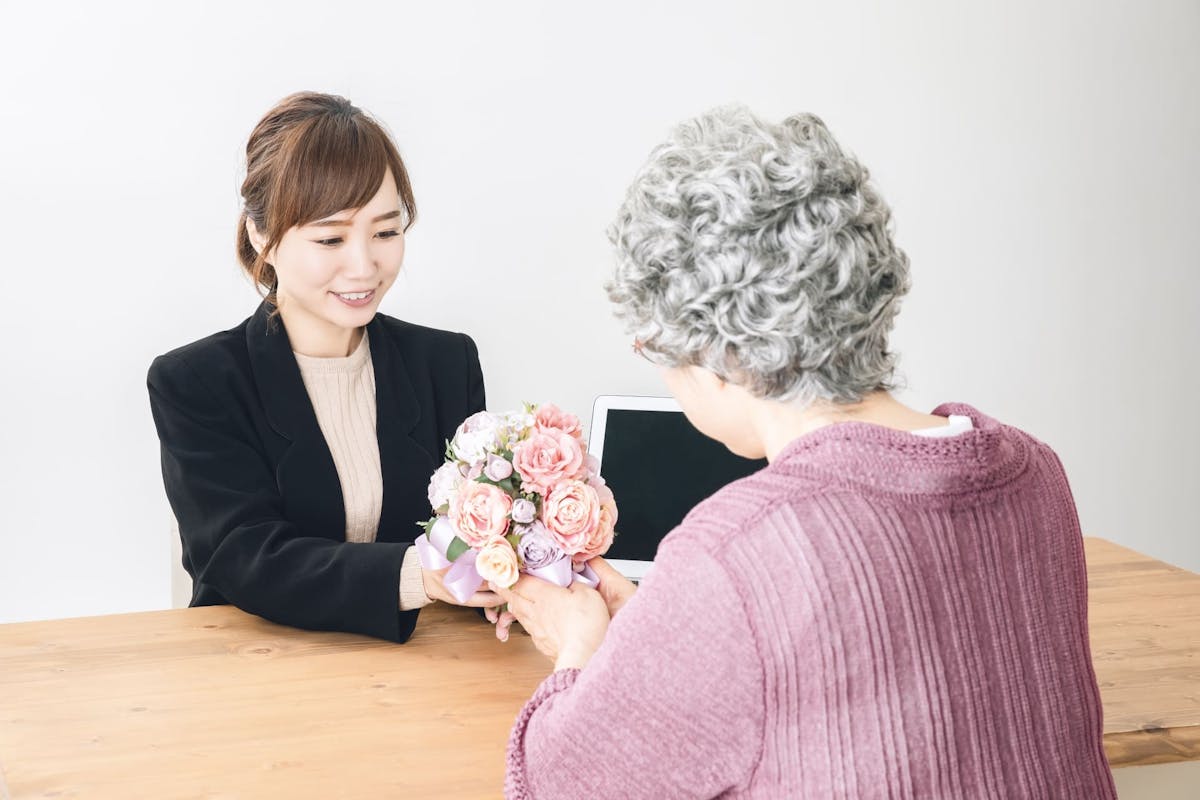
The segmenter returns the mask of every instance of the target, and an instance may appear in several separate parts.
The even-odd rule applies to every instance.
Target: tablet
[[[613,491],[618,509],[617,534],[605,558],[626,577],[638,582],[648,571],[660,542],[694,506],[730,482],[766,467],[766,459],[750,460],[733,454],[722,444],[703,435],[688,422],[677,402],[669,397],[602,395],[594,401],[588,449],[600,461],[600,474]]]

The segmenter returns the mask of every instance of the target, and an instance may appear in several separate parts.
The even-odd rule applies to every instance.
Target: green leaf
[[[420,521],[415,524],[422,529],[427,536],[439,517],[436,516],[426,521]]]
[[[447,549],[446,558],[450,561],[455,561],[464,553],[469,549],[468,545],[456,535],[452,540]]]
[[[517,551],[518,543],[521,537],[516,534],[509,534],[504,537],[509,543],[513,547],[514,551]]]

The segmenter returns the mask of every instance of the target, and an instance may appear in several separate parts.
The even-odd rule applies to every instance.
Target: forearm
[[[214,587],[227,601],[247,611],[279,623],[312,630],[330,630],[364,634],[395,641],[405,641],[415,624],[416,611],[401,611],[398,600],[401,564],[409,545],[397,543],[355,544],[315,538],[265,534],[258,526],[245,526],[227,534],[205,562],[196,564],[198,580]]]

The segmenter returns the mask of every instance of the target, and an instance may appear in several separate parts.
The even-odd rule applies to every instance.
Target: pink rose
[[[469,547],[478,548],[493,540],[503,537],[508,528],[512,499],[496,486],[469,481],[461,486],[449,510],[449,518],[459,535]]]
[[[572,436],[578,441],[582,442],[583,435],[581,422],[578,416],[563,411],[550,402],[537,408],[534,417],[535,425],[540,429],[554,429],[559,430]]]
[[[573,562],[578,563],[586,561],[595,556],[603,555],[611,546],[613,540],[615,526],[617,519],[617,508],[614,502],[601,503],[599,517],[599,524],[591,535],[587,537],[581,550],[572,556]]]
[[[516,445],[513,451],[513,465],[522,479],[524,491],[547,495],[560,481],[581,477],[581,472],[584,468],[584,453],[582,445],[571,435],[554,428],[539,429],[528,439]]]
[[[573,556],[584,551],[590,541],[594,540],[601,522],[601,508],[596,491],[579,480],[568,480],[555,487],[547,497],[543,506],[542,521],[553,539],[565,552]]]
[[[518,580],[519,568],[518,559],[512,547],[506,540],[498,539],[489,542],[481,548],[475,562],[475,568],[479,575],[485,580],[506,588],[511,587]]]

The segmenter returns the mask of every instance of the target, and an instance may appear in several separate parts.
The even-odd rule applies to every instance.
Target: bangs
[[[411,220],[412,210],[405,201],[402,181],[406,182],[399,154],[384,131],[368,119],[339,114],[318,117],[298,126],[292,135],[293,141],[282,149],[289,155],[278,173],[274,196],[280,200],[275,206],[271,228],[280,235],[291,227],[304,225],[344,210],[358,209],[367,204],[379,190],[389,168],[401,196],[400,205],[406,212],[406,223]]]

